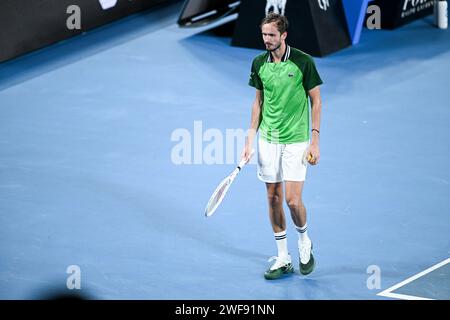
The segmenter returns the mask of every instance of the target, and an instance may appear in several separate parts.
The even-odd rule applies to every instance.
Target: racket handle
[[[238,166],[236,167],[240,170],[246,165],[248,161],[246,159],[242,159]],[[253,155],[255,151],[256,150],[252,149],[250,154],[249,159],[250,160]]]

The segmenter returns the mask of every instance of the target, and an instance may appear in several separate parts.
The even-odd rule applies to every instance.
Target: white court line
[[[435,300],[433,299],[415,296],[410,295],[400,294],[389,292],[385,293],[381,292],[382,293],[378,293],[377,295],[386,297],[399,299],[408,300]]]
[[[377,294],[377,295],[386,297],[402,299],[409,300],[434,300],[432,299],[426,298],[408,295],[393,293],[391,292],[419,278],[445,265],[449,263],[450,263],[450,258],[448,258],[443,261],[417,274],[391,287]]]

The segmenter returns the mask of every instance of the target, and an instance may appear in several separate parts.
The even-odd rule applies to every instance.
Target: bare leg
[[[296,226],[301,227],[305,225],[307,220],[306,213],[306,209],[302,201],[302,194],[304,182],[303,181],[299,182],[295,181],[286,181],[286,201],[288,206],[290,210],[291,216],[293,221]]]
[[[266,183],[269,206],[269,215],[275,237],[278,253],[274,264],[265,272],[264,277],[269,280],[277,279],[284,275],[293,273],[294,271],[288,250],[286,232],[286,220],[283,208],[283,182],[278,183]]]
[[[306,213],[306,209],[302,201],[302,193],[304,182],[294,182],[290,181],[286,183],[286,201],[289,207],[291,213],[292,219],[296,226],[302,228],[303,232],[298,229],[299,233],[299,238],[298,245],[300,257],[300,271],[304,276],[310,273],[314,270],[315,262],[312,252],[312,243],[307,234],[307,231],[305,227],[307,220]]]
[[[277,233],[286,230],[286,221],[284,212],[283,207],[283,186],[281,182],[279,183],[266,183],[267,194],[268,198],[269,208],[269,215],[273,230],[273,232]]]

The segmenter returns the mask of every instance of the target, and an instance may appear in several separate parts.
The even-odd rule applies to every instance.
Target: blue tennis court
[[[307,277],[298,273],[297,234],[292,222],[288,219],[288,243],[296,273],[274,282],[262,278],[269,258],[277,253],[268,217],[265,185],[257,179],[254,159],[240,174],[214,216],[206,219],[202,212],[217,183],[234,169],[244,142],[226,137],[248,128],[255,89],[247,85],[251,61],[261,51],[230,46],[230,38],[217,36],[206,28],[181,30],[176,23],[181,4],[177,3],[156,10],[139,13],[0,65],[0,299],[33,299],[66,289],[74,265],[80,275],[78,292],[94,299],[282,299],[392,299],[378,294],[450,258],[450,150],[447,140],[450,136],[450,89],[450,33],[433,28],[428,17],[393,31],[363,29],[360,44],[315,61],[323,79],[322,94],[321,164],[309,168],[303,196],[308,213],[308,224],[318,268]],[[450,299],[450,268],[445,264],[393,291],[399,294],[429,299]],[[213,142],[223,147],[213,155],[208,148]],[[174,150],[181,145],[187,146],[181,159]]]

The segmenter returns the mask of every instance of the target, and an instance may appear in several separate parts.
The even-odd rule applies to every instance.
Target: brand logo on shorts
[[[289,77],[293,77],[295,75],[293,73],[289,73],[288,76]]]
[[[260,170],[258,173],[259,178],[263,180],[268,180],[269,182],[272,177],[268,175],[263,174]]]

